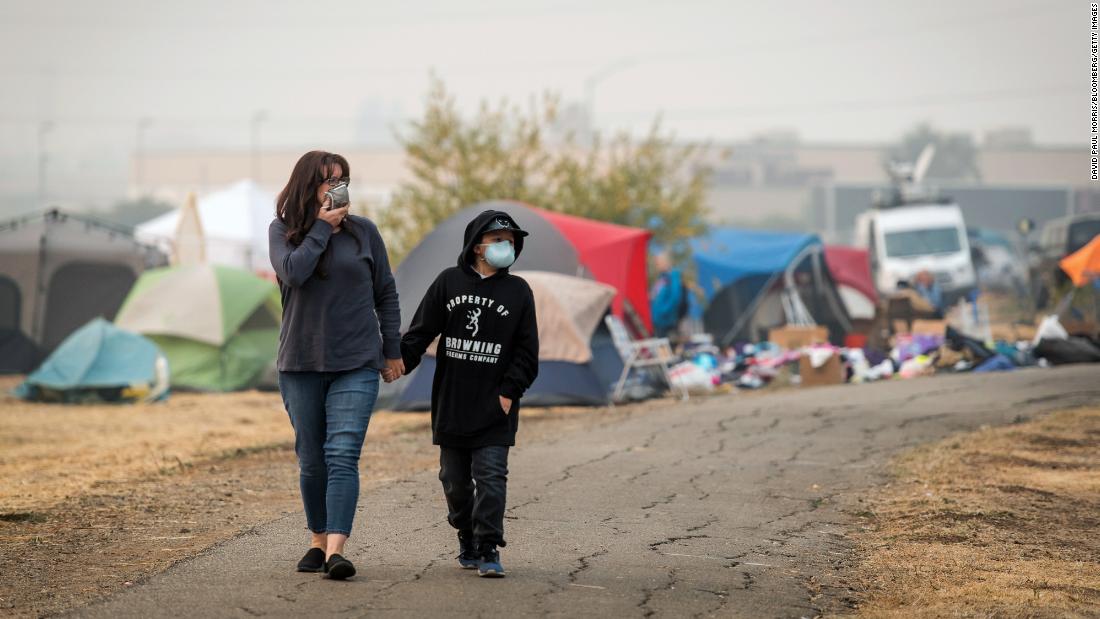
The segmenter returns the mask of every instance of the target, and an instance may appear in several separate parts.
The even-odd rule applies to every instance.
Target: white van
[[[900,281],[911,282],[918,271],[927,270],[933,274],[943,291],[945,305],[949,305],[975,288],[977,283],[968,240],[965,222],[960,207],[951,203],[908,203],[897,207],[872,209],[859,215],[856,222],[856,243],[868,249],[875,285],[881,293],[888,294],[896,290]]]

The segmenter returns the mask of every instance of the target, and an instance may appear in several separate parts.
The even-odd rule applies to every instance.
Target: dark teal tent
[[[830,341],[839,344],[851,329],[850,320],[824,259],[824,246],[817,235],[728,228],[712,228],[708,235],[691,241],[699,285],[705,293],[707,306],[703,314],[703,327],[723,346],[739,341],[757,341],[767,339],[766,327],[777,326],[794,320],[788,313],[796,311],[829,329]]]
[[[67,337],[38,369],[28,376],[25,382],[15,388],[15,395],[28,400],[68,403],[125,402],[154,400],[166,396],[168,387],[168,369],[166,360],[154,343],[145,337],[118,328],[101,318],[96,318]]]

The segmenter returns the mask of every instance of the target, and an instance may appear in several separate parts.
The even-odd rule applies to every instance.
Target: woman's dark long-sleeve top
[[[283,371],[337,372],[367,367],[383,370],[385,359],[401,359],[400,338],[400,318],[397,288],[391,271],[385,246],[377,228],[370,219],[348,215],[341,232],[335,234],[331,225],[317,219],[299,246],[293,246],[286,238],[287,226],[277,219],[269,225],[269,247],[271,263],[278,277],[282,297],[283,315],[278,357],[278,370]],[[317,273],[318,262],[326,248],[332,246],[324,265],[325,278]],[[347,230],[354,230],[359,242]]]

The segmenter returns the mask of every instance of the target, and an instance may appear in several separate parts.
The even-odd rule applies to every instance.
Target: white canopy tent
[[[274,216],[275,196],[265,191],[250,180],[243,180],[199,198],[197,208],[205,243],[205,261],[210,264],[226,265],[261,273],[272,272],[268,255],[268,227]],[[182,210],[182,207],[137,226],[134,234],[139,241],[156,245],[171,255]]]

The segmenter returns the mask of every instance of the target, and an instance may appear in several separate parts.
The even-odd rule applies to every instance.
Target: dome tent
[[[113,319],[131,287],[144,269],[166,265],[167,257],[155,248],[138,243],[128,229],[56,210],[0,222],[0,373],[25,373],[31,371],[67,337],[96,317]]]
[[[209,391],[230,391],[254,387],[276,358],[281,317],[281,302],[276,285],[243,270],[222,266],[193,265],[164,268],[147,272],[136,283],[119,312],[116,325],[147,336],[163,350],[172,368],[172,386]]]
[[[15,395],[27,400],[48,402],[71,403],[128,402],[156,400],[166,396],[168,388],[168,365],[166,359],[153,342],[142,336],[122,330],[101,318],[96,318],[73,333],[61,343],[51,356],[21,384],[14,391]]]
[[[466,224],[484,210],[499,210],[508,213],[522,229],[530,233],[516,267],[567,276],[571,279],[594,279],[613,288],[611,307],[625,313],[627,299],[645,328],[649,328],[646,249],[649,231],[549,212],[517,201],[497,200],[475,204],[460,211],[434,228],[405,258],[394,272],[400,300],[403,332],[407,329],[424,293],[442,270],[455,265],[463,240]],[[594,359],[588,369],[563,365],[550,372],[544,358],[540,358],[540,376],[535,386],[546,391],[537,398],[527,398],[528,405],[607,403],[608,385],[616,380],[623,365],[602,322],[588,336]],[[428,401],[406,397],[418,392],[419,380],[429,387],[434,361],[430,358],[402,381],[381,385],[380,405],[401,408],[421,408]],[[587,375],[573,380],[562,377],[575,370]],[[585,389],[575,390],[574,385],[585,385]],[[584,259],[600,261],[589,265]],[[607,368],[613,368],[606,377]]]
[[[869,253],[867,249],[832,245],[827,245],[825,249],[826,262],[841,297],[850,316],[854,319],[873,319],[878,298],[871,273],[870,266]]]
[[[650,329],[646,251],[650,233],[646,230],[557,213],[512,200],[494,200],[475,204],[458,212],[437,226],[406,256],[394,273],[401,301],[402,331],[407,328],[423,293],[442,270],[454,265],[463,240],[465,227],[477,214],[489,209],[507,212],[531,237],[524,249],[521,267],[576,276],[585,276],[616,288],[616,295],[612,302],[612,310],[622,318],[627,312],[627,304],[646,330]]]
[[[839,344],[851,329],[850,319],[823,258],[824,247],[818,235],[723,228],[713,228],[708,235],[691,241],[699,283],[705,293],[707,304],[703,317],[704,328],[724,347],[736,341],[759,341],[767,338],[767,327],[781,326],[789,321],[781,301],[783,295],[788,294],[798,298],[815,322],[828,328],[830,341]]]
[[[535,301],[540,343],[539,352],[539,375],[523,397],[524,404],[528,406],[588,405],[608,404],[611,385],[622,370],[622,362],[603,326],[603,318],[615,293],[612,287],[578,277],[539,271],[517,271],[516,275],[526,280],[531,287]],[[396,386],[388,404],[394,410],[424,410],[430,408],[432,381],[435,369],[434,343],[420,365],[410,376],[391,384]]]

